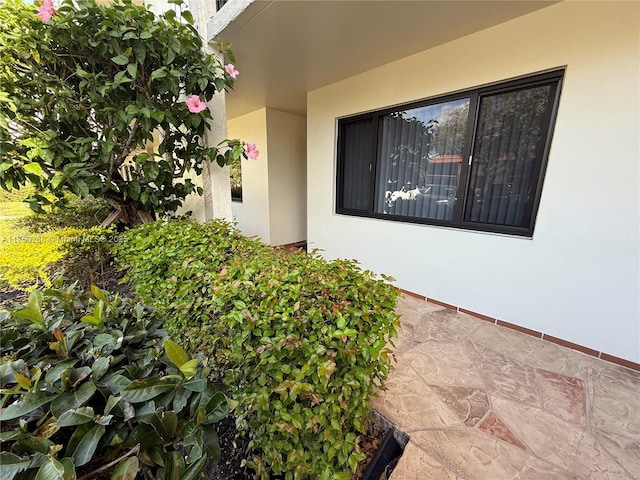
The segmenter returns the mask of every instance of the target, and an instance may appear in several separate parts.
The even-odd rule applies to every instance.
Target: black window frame
[[[359,114],[337,119],[337,157],[335,210],[337,214],[402,222],[527,237],[532,237],[538,212],[559,103],[565,67],[477,87]],[[458,188],[458,195],[452,220],[440,220],[383,213],[377,213],[374,207],[376,198],[377,168],[379,157],[379,119],[385,115],[464,98],[470,99]],[[550,105],[544,118],[546,130],[541,157],[538,167],[535,194],[532,202],[529,221],[526,227],[503,225],[464,220],[467,206],[470,177],[470,157],[473,151],[478,125],[480,99],[484,96],[505,93],[550,84]],[[369,120],[371,124],[371,153],[369,161],[369,189],[367,210],[344,208],[345,190],[344,186],[345,170],[348,160],[344,157],[347,146],[345,139],[345,129],[348,124]]]

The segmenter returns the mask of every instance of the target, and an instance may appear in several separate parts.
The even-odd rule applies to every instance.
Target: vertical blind
[[[464,98],[404,111],[396,112],[380,117],[379,121],[378,178],[376,196],[375,212],[379,213],[431,219],[451,220],[453,216],[469,108],[469,98]]]
[[[337,211],[342,213],[526,235],[532,234],[544,173],[563,71],[559,70],[402,107],[375,112],[338,121],[338,146]]]
[[[340,132],[342,143],[342,154],[345,158],[349,158],[349,162],[344,162],[342,174],[344,185],[348,185],[348,188],[343,188],[342,206],[347,209],[360,210],[367,210],[369,205],[370,177],[370,167],[373,137],[372,128],[372,119],[368,118],[363,120],[355,121],[344,124]]]
[[[530,220],[531,204],[534,198],[539,168],[543,151],[545,132],[544,126],[549,108],[549,85],[500,94],[483,96],[480,100],[478,124],[475,135],[465,220],[485,223],[514,226],[527,226]]]

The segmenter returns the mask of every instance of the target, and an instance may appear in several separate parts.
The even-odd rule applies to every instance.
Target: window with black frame
[[[529,236],[532,235],[563,74],[560,70],[389,109],[338,120],[338,154],[337,213]]]

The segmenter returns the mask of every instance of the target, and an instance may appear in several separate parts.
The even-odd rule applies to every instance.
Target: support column
[[[230,180],[228,167],[221,168],[214,162],[208,162],[203,165],[202,180],[202,185],[204,192],[204,220],[216,218],[232,221]],[[223,91],[213,97],[211,101],[207,103],[207,107],[211,113],[212,120],[208,122],[211,128],[206,134],[204,141],[207,146],[215,146],[222,141],[227,138],[225,95]],[[219,55],[219,51],[214,46],[209,44],[207,29],[208,22],[215,13],[215,2],[206,0],[189,0],[189,8],[194,16],[195,26],[203,40],[205,53],[213,55]]]

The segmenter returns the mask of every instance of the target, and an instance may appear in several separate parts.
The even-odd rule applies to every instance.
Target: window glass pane
[[[469,107],[469,98],[457,100],[396,112],[380,117],[379,122],[379,148],[375,205],[375,212],[379,213],[442,220],[452,220],[456,201]]]
[[[231,197],[233,201],[242,202],[242,181],[241,160],[239,159],[232,163],[229,167],[230,177]]]
[[[352,121],[341,125],[340,134],[340,142],[342,146],[341,166],[343,170],[342,181],[342,202],[341,207],[346,209],[369,210],[370,176],[370,166],[372,151],[372,118]]]
[[[530,222],[547,131],[547,116],[550,100],[551,86],[545,85],[499,94],[485,96],[480,99],[478,124],[474,145],[469,187],[464,220],[500,225],[528,227]]]

